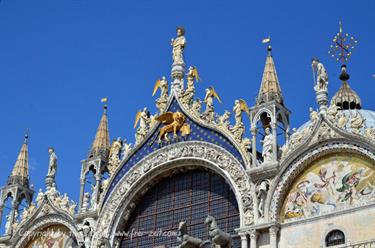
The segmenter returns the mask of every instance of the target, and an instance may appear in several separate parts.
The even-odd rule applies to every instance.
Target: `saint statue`
[[[50,147],[49,149],[48,147],[48,152],[50,156],[49,159],[49,167],[47,177],[55,178],[57,167],[57,157],[55,153],[54,148]]]
[[[316,70],[317,76],[316,83],[315,88],[314,86],[315,91],[327,91],[328,85],[328,75],[326,70],[324,66],[317,58],[313,58],[312,62],[312,66],[313,70]]]
[[[263,155],[264,162],[269,161],[273,158],[271,158],[273,151],[273,136],[270,130],[271,129],[267,127],[265,130],[265,135],[263,141],[261,141],[263,144],[262,157]]]
[[[173,65],[177,64],[184,65],[184,50],[186,42],[186,40],[184,36],[185,31],[183,27],[178,27],[176,30],[177,36],[176,38],[171,40],[171,44],[173,48],[172,52],[173,64]]]

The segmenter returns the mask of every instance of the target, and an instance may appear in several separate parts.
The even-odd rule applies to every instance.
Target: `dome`
[[[347,74],[345,65],[342,66],[342,71],[340,75],[340,80],[342,80],[342,84],[340,88],[333,97],[331,101],[331,105],[334,105],[344,110],[351,109],[361,109],[361,100],[357,93],[349,87],[348,80],[350,78],[349,74]]]

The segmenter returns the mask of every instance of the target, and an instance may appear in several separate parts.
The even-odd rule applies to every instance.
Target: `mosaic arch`
[[[122,248],[129,247],[174,247],[178,245],[177,236],[178,225],[180,221],[186,221],[189,235],[204,240],[208,240],[207,226],[203,223],[208,214],[215,217],[220,228],[225,231],[230,233],[236,235],[235,229],[240,227],[240,218],[237,204],[235,196],[230,187],[221,176],[209,170],[196,169],[190,171],[180,172],[160,180],[149,190],[145,193],[137,203],[121,233],[125,234],[120,242]],[[240,241],[238,237],[234,239],[234,247],[240,247]]]
[[[320,215],[369,203],[375,201],[375,166],[371,160],[360,155],[339,153],[324,156],[319,159],[314,161],[308,169],[302,173],[292,185],[283,203],[280,215],[281,221],[289,221],[304,218]]]
[[[34,232],[30,233],[31,239],[25,247],[26,248],[76,248],[78,247],[77,243],[75,239],[68,228],[62,225],[52,225]]]

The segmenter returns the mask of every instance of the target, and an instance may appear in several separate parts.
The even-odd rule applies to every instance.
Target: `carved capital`
[[[256,240],[259,234],[259,232],[257,230],[253,229],[246,232],[249,234],[250,238],[251,239],[255,239]]]

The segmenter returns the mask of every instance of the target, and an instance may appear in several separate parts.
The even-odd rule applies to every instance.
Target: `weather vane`
[[[340,26],[339,33],[336,34],[333,39],[333,43],[330,47],[330,49],[328,52],[332,57],[336,59],[336,61],[341,61],[342,65],[343,64],[348,61],[352,54],[352,51],[358,42],[355,38],[347,33],[343,34],[342,24],[340,20],[339,24]]]

